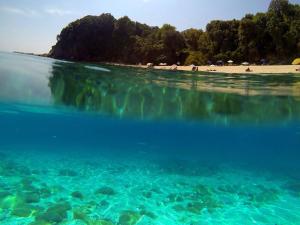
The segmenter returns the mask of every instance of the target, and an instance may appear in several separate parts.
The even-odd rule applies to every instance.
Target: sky
[[[212,20],[219,19],[223,20],[232,19],[240,19],[247,13],[263,12],[267,11],[270,0],[37,0],[0,0],[0,50],[5,51],[16,51],[40,53],[47,53],[56,42],[56,37],[64,27],[74,20],[87,15],[99,15],[103,13],[110,13],[117,18],[127,15],[133,20],[148,24],[154,26],[160,26],[166,23],[174,25],[180,31],[193,27],[204,29],[207,23]],[[289,0],[292,3],[300,4],[300,0]]]

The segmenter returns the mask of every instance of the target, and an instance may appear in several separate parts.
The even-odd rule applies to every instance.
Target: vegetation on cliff
[[[132,64],[152,62],[155,63],[166,63],[171,64],[179,62],[182,64],[205,64],[209,61],[215,62],[219,60],[226,61],[230,59],[238,63],[244,61],[248,61],[254,63],[260,63],[261,59],[265,59],[270,63],[290,63],[293,58],[299,57],[300,47],[300,6],[296,4],[291,4],[286,0],[272,0],[266,13],[258,13],[255,15],[248,14],[240,20],[236,20],[222,21],[218,20],[212,21],[207,25],[205,31],[197,29],[190,29],[180,32],[173,26],[166,24],[161,27],[153,27],[133,21],[126,17],[116,19],[110,14],[103,14],[99,16],[87,16],[68,25],[57,37],[57,43],[48,54],[52,57],[62,59],[66,59],[80,61],[94,61],[128,63]]]

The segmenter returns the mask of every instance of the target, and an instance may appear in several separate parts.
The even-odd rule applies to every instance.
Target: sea
[[[300,74],[225,74],[219,73],[170,71],[124,67],[92,63],[72,62],[22,54],[0,52],[0,225],[300,225]]]

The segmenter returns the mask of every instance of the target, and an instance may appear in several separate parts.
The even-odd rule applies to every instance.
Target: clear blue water
[[[58,224],[118,225],[169,224],[211,224],[232,225],[239,224],[286,225],[300,225],[300,75],[235,75],[157,71],[59,61],[46,58],[0,52],[0,224],[28,224],[35,225]]]

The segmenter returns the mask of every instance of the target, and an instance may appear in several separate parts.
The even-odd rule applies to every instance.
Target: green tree
[[[268,12],[276,13],[277,15],[281,15],[285,13],[287,10],[289,6],[289,1],[287,0],[272,0],[269,5]]]
[[[178,62],[190,64],[203,64],[210,60],[214,61],[231,59],[237,62],[248,60],[252,62],[258,61],[262,58],[266,58],[273,63],[288,63],[292,58],[299,57],[300,47],[300,5],[296,4],[291,4],[286,0],[271,0],[267,13],[258,13],[255,15],[247,15],[240,20],[233,20],[225,21],[215,20],[207,24],[205,31],[194,29],[189,29],[179,33],[176,28],[166,23],[161,28],[148,26],[131,20],[126,16],[117,20],[110,14],[103,14],[99,16],[87,16],[73,22],[63,29],[57,37],[57,41],[56,45],[52,47],[49,56],[56,58],[83,61],[97,61],[131,63],[143,63],[152,62],[157,63],[164,62],[170,64]]]
[[[163,51],[161,56],[160,56],[163,60],[165,57],[165,61],[170,64],[173,64],[180,60],[180,56],[181,52],[185,47],[185,44],[183,36],[177,31],[176,32],[176,28],[168,24],[164,24],[158,31],[156,35],[157,38],[159,42],[163,44]]]
[[[202,65],[206,64],[207,61],[206,58],[201,52],[197,51],[192,51],[192,53],[191,51],[186,59],[185,64],[186,65],[192,65],[190,64],[198,65]]]
[[[183,30],[182,34],[184,38],[185,42],[187,46],[190,51],[199,51],[199,45],[200,45],[199,41],[201,37],[204,33],[202,30],[193,29],[189,29],[184,31]]]

